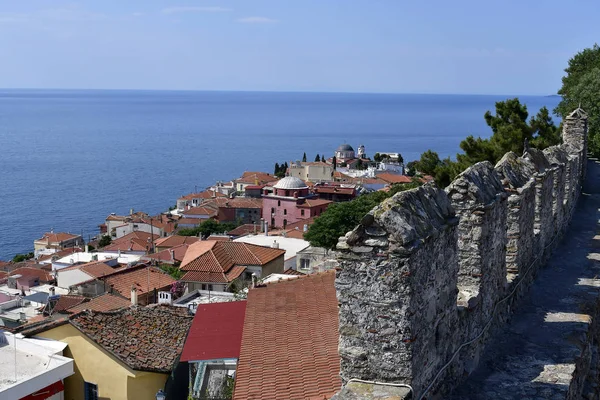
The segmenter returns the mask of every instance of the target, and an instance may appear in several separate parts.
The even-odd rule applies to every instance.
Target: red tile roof
[[[183,271],[190,271],[201,272],[204,274],[192,274],[186,273],[182,279],[186,281],[209,282],[230,282],[236,278],[229,279],[233,276],[237,277],[241,272],[237,275],[228,273],[235,266],[264,265],[284,255],[285,250],[239,242],[227,241],[218,241],[208,240],[194,243],[188,249],[180,268]],[[200,277],[211,280],[197,280],[191,278],[200,278]]]
[[[315,186],[314,189],[315,193],[339,194],[351,195],[355,194],[355,188],[350,187],[350,188],[346,187],[334,186]]]
[[[186,253],[189,246],[188,244],[183,244],[181,245],[175,246],[161,251],[156,253],[147,255],[142,258],[145,260],[155,260],[159,262],[165,262],[169,263],[176,262],[181,262],[184,258]]]
[[[246,301],[220,303],[202,304],[198,306],[181,356],[181,361],[196,361],[220,359],[239,359],[246,306]]]
[[[142,231],[134,231],[120,238],[113,240],[111,244],[103,248],[103,251],[115,251],[119,250],[124,251],[147,251],[147,250],[151,244],[150,244],[148,239],[155,240],[160,236],[156,234],[152,235],[149,233]]]
[[[210,207],[207,205],[203,205],[201,206],[193,207],[189,209],[182,212],[182,215],[185,217],[190,215],[194,215],[207,216],[207,218],[213,217],[217,215],[217,209],[215,208]],[[198,223],[199,223],[203,221],[199,221]]]
[[[204,199],[210,199],[214,197],[226,197],[226,195],[212,190],[207,190],[205,191],[196,193],[192,193],[181,197],[177,200],[183,200]]]
[[[59,299],[53,307],[52,312],[64,313],[67,310],[80,304],[84,302],[87,299],[83,296],[75,295],[60,295]]]
[[[133,307],[122,310],[107,312],[83,312],[72,317],[70,323],[109,353],[134,370],[157,372],[170,372],[175,362],[181,353],[187,334],[192,322],[192,317],[187,314],[187,309],[172,307]]]
[[[277,180],[277,177],[274,176],[267,173],[261,172],[257,172],[245,171],[241,177],[235,180],[236,183],[245,183],[257,185],[264,184]]]
[[[38,239],[38,241],[47,241],[49,244],[54,243],[61,243],[61,242],[73,239],[80,237],[80,235],[78,235],[62,232],[56,232],[58,233],[50,232],[46,232],[42,238]]]
[[[321,199],[307,199],[302,203],[297,205],[298,208],[312,208],[326,205],[327,206],[332,203],[333,203],[333,201]]]
[[[138,295],[147,293],[148,291],[169,289],[175,281],[172,277],[157,268],[147,266],[143,264],[119,271],[101,279],[105,282],[107,287],[111,287],[122,296],[128,299],[131,299],[131,288],[134,287],[137,289]]]
[[[54,276],[50,273],[39,268],[29,267],[20,267],[10,272],[9,276],[17,275],[21,275],[24,277],[37,277],[39,281],[45,283],[54,281]]]
[[[286,275],[298,276],[302,276],[306,275],[306,274],[296,270],[289,268],[282,273]]]
[[[208,206],[223,208],[241,208],[258,209],[262,209],[263,202],[262,198],[249,198],[237,197],[232,199],[226,198],[221,198],[215,199],[211,201],[206,204]]]
[[[100,277],[109,275],[117,271],[116,269],[110,266],[103,261],[93,261],[88,263],[73,265],[59,270],[58,273],[71,270],[79,270],[84,272],[94,278],[98,278]]]
[[[254,233],[254,228],[258,232],[260,232],[260,228],[256,225],[252,224],[245,224],[240,226],[226,233],[229,235],[234,236],[244,236],[251,233]]]
[[[333,271],[270,284],[250,290],[248,295],[241,350],[236,376],[234,400],[318,399],[329,398],[341,388],[340,371],[340,358],[338,354],[338,306],[334,284],[335,275]]]
[[[378,178],[386,182],[391,184],[396,183],[411,183],[412,179],[408,176],[389,173],[382,173],[377,175],[377,179]]]
[[[67,310],[67,312],[74,314],[84,310],[90,310],[99,312],[103,312],[115,310],[131,306],[131,302],[123,297],[106,293],[99,296],[92,298],[91,300],[72,307]]]
[[[191,244],[195,242],[200,240],[198,237],[188,236],[173,235],[164,238],[160,238],[155,240],[155,246],[163,248],[170,248],[184,244]]]
[[[184,218],[186,217],[179,219],[178,223],[180,226],[183,225],[197,225],[203,222],[205,220],[201,218]]]

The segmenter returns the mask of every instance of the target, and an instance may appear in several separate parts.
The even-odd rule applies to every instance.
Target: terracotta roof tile
[[[159,262],[181,262],[185,256],[189,247],[189,244],[182,244],[161,251],[156,253],[147,255],[142,258],[144,259],[151,260],[155,260]]]
[[[141,231],[134,231],[120,238],[113,240],[111,244],[103,248],[103,251],[115,251],[119,250],[124,251],[147,251],[150,245],[149,239],[155,240],[160,236],[156,234],[152,235],[149,233]]]
[[[230,282],[234,280],[240,276],[247,268],[244,266],[234,266],[227,272],[226,277],[229,282]]]
[[[101,279],[106,283],[107,287],[111,287],[122,296],[128,299],[131,299],[131,288],[135,287],[139,294],[144,294],[155,289],[162,290],[170,288],[175,281],[172,277],[157,268],[143,264],[119,271]]]
[[[11,272],[10,272],[9,276],[17,275],[21,275],[24,277],[37,277],[40,282],[50,282],[54,281],[54,276],[50,273],[39,268],[29,267],[22,267],[15,269]]]
[[[248,295],[241,350],[236,376],[234,400],[264,399],[263,400],[328,398],[341,388],[340,371],[340,359],[338,353],[338,306],[334,284],[335,272],[326,272],[271,284],[250,290]]]
[[[83,296],[75,295],[61,295],[51,311],[54,312],[63,313],[70,308],[74,307],[84,302],[87,299]]]
[[[187,309],[171,307],[133,307],[122,310],[107,312],[83,312],[73,317],[69,322],[104,349],[134,370],[158,372],[170,372],[175,362],[181,353],[187,334],[192,322],[192,317],[187,314]]]
[[[377,175],[377,179],[378,178],[386,182],[391,184],[394,183],[411,183],[412,181],[413,180],[409,177],[404,175],[393,174],[389,173],[382,173]]]
[[[306,274],[296,270],[289,268],[283,272],[283,274],[295,276],[302,276],[306,275]]]
[[[245,171],[241,177],[235,180],[235,182],[240,183],[245,183],[257,185],[262,184],[266,184],[273,181],[278,179],[276,177],[267,173],[261,172],[257,172]]]
[[[311,208],[321,206],[327,206],[332,203],[333,203],[333,201],[321,199],[307,199],[301,204],[297,205],[298,208]]]
[[[207,190],[205,191],[196,193],[192,193],[181,197],[177,200],[184,200],[203,199],[210,199],[214,197],[226,197],[226,195],[222,194],[222,193],[211,190]]]
[[[46,232],[42,238],[38,239],[40,241],[46,240],[49,243],[58,243],[80,237],[80,235],[78,235],[62,232]]]
[[[184,244],[188,244],[188,245],[200,240],[198,237],[188,236],[173,235],[164,238],[160,238],[155,240],[155,246],[158,247],[170,248]]]
[[[131,302],[123,297],[106,293],[99,296],[95,297],[90,300],[74,306],[68,309],[67,308],[67,312],[74,314],[86,310],[90,310],[94,311],[103,312],[115,310],[131,306]]]
[[[224,273],[220,272],[210,272],[192,271],[188,271],[181,277],[181,281],[188,282],[194,282],[217,283],[228,283],[227,278]]]
[[[184,217],[191,215],[196,215],[207,216],[207,218],[213,217],[217,215],[217,209],[215,208],[210,207],[207,205],[200,205],[202,206],[193,207],[189,209],[182,212],[182,214]],[[198,223],[202,222],[203,221],[199,221]]]
[[[256,229],[258,233],[260,230],[258,226],[259,225],[249,224],[240,225],[240,226],[226,233],[229,235],[234,236],[243,236],[254,232],[255,228]]]
[[[198,306],[181,356],[181,361],[194,361],[230,358],[239,358],[246,305],[246,301],[238,301],[224,303],[202,304]]]

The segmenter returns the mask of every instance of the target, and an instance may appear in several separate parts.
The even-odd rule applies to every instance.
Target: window
[[[84,399],[87,400],[98,400],[98,390],[97,385],[92,383],[86,382],[84,382]]]
[[[278,200],[278,207],[281,206],[281,202],[282,201]]]
[[[304,216],[305,215],[305,211],[303,208],[301,211],[301,216]]]
[[[303,269],[309,269],[310,267],[310,259],[301,259],[300,262],[300,268]]]
[[[284,215],[287,215],[287,209],[284,209]]]
[[[206,290],[206,284],[202,284],[201,286],[201,290]]]
[[[211,291],[213,290],[213,285],[211,284],[208,285],[208,290]]]
[[[272,214],[275,213],[275,208],[271,208],[271,212]]]

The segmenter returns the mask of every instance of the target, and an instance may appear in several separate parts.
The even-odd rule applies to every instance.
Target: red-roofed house
[[[202,304],[198,306],[184,346],[180,360],[192,364],[190,370],[194,371],[189,386],[191,396],[195,398],[220,398],[223,387],[212,388],[212,392],[208,387],[208,381],[215,381],[214,376],[227,374],[232,376],[235,372],[240,353],[246,306],[246,301],[237,301],[224,303]]]
[[[201,205],[205,201],[213,198],[220,197],[227,197],[226,195],[219,192],[215,190],[208,190],[201,192],[197,193],[193,193],[180,197],[177,201],[177,210],[184,210],[190,207],[195,207]]]
[[[261,172],[257,172],[245,171],[241,177],[232,181],[234,185],[235,189],[238,193],[244,193],[246,187],[249,186],[261,185],[265,185],[277,180],[275,176],[267,173]]]
[[[56,270],[57,282],[57,286],[64,288],[68,288],[83,282],[109,275],[115,272],[115,268],[118,267],[117,258],[103,261],[93,261],[88,263],[76,265]]]
[[[313,192],[318,195],[320,199],[329,200],[336,202],[347,201],[352,200],[357,194],[355,185],[347,185],[343,186],[339,184],[328,184],[326,185],[315,185],[313,188]]]
[[[183,244],[165,249],[156,253],[150,254],[142,257],[143,261],[155,262],[157,264],[169,264],[174,265],[181,262],[183,260],[189,246],[189,244]]]
[[[389,184],[407,183],[411,183],[412,181],[411,177],[403,175],[396,174],[390,173],[379,173],[381,174],[377,174],[377,178],[378,178],[384,181]]]
[[[299,400],[320,399],[329,399],[341,388],[340,369],[340,358],[338,352],[338,304],[334,284],[335,272],[325,272],[269,284],[249,290],[246,311],[240,356],[238,364],[233,400],[268,400],[291,399]]]
[[[199,290],[227,291],[237,279],[237,282],[250,280],[252,272],[256,274],[259,278],[270,274],[283,272],[285,250],[277,248],[266,247],[239,242],[206,240],[197,242],[189,246],[180,267],[184,274],[181,280],[188,283],[188,291]]]
[[[46,251],[50,250],[50,252],[62,250],[66,248],[81,246],[84,244],[82,237],[79,235],[61,232],[48,232],[41,238],[34,241],[34,254],[36,257]]]
[[[150,235],[150,233],[140,231],[136,231],[114,240],[107,246],[102,249],[103,252],[116,253],[122,252],[130,254],[143,255],[152,250],[154,240],[158,239],[158,234]]]
[[[188,245],[200,240],[198,237],[188,236],[173,235],[168,237],[155,240],[155,249],[157,252],[185,244]]]

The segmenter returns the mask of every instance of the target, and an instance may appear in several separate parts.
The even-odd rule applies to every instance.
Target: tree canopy
[[[323,214],[316,218],[314,222],[309,228],[304,237],[313,246],[323,247],[329,249],[335,248],[339,237],[344,235],[355,227],[365,215],[382,201],[400,191],[411,189],[420,186],[420,182],[415,180],[413,183],[403,184],[396,184],[392,186],[389,192],[378,191],[362,195],[351,201],[345,202],[334,203],[329,206]]]
[[[554,109],[554,113],[563,118],[580,106],[589,114],[588,125],[588,150],[592,155],[596,157],[600,156],[600,47],[596,43],[591,48],[587,48],[573,56],[568,62],[568,66],[565,70],[566,75],[562,79],[562,86],[558,92],[562,99],[558,106]]]
[[[182,236],[198,236],[200,233],[204,239],[214,233],[225,233],[236,228],[238,224],[229,222],[221,223],[213,219],[207,219],[194,228],[184,228],[178,231],[178,234]]]
[[[433,176],[437,184],[441,187],[447,186],[461,171],[478,162],[489,161],[494,164],[507,152],[511,151],[522,155],[526,140],[531,147],[542,149],[554,145],[559,144],[561,139],[559,129],[554,123],[546,107],[542,107],[537,114],[528,120],[529,115],[526,105],[520,103],[519,98],[515,98],[495,103],[495,115],[490,111],[486,112],[484,116],[486,122],[492,131],[491,137],[486,139],[470,135],[459,144],[464,153],[457,154],[455,162],[449,158],[441,160],[438,154],[432,150],[428,150],[422,154],[420,159],[414,166],[419,172]]]

